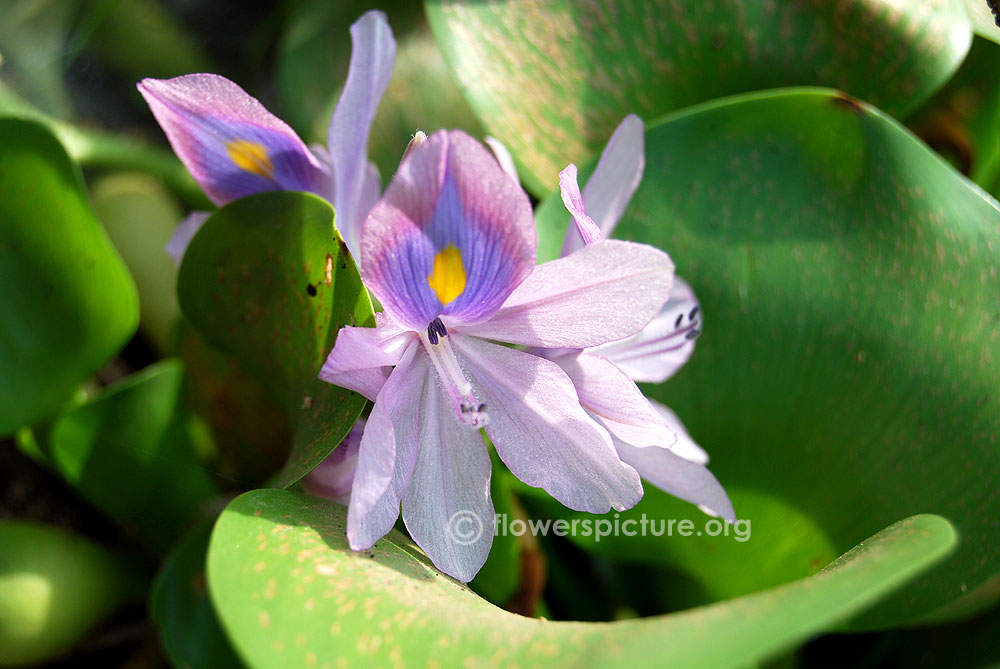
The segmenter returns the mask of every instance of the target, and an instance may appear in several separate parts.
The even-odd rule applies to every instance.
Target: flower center
[[[462,294],[466,286],[466,275],[464,269],[460,250],[453,245],[450,245],[435,255],[432,274],[428,276],[428,284],[435,292],[442,305],[447,305]]]
[[[480,403],[473,393],[472,385],[464,375],[450,342],[447,330],[440,318],[435,318],[428,326],[426,334],[420,333],[420,338],[429,355],[460,422],[470,427],[477,429],[486,426],[489,421],[485,404]]]

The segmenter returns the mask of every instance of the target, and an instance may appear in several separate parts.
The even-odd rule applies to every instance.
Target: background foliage
[[[673,407],[705,450],[753,537],[500,537],[471,590],[441,575],[399,531],[362,554],[346,550],[344,507],[304,495],[295,483],[334,448],[364,409],[364,400],[314,377],[341,324],[371,324],[372,306],[337,232],[333,208],[313,195],[269,192],[216,210],[178,269],[160,252],[176,221],[207,201],[171,154],[133,86],[138,78],[214,70],[238,82],[311,141],[321,140],[347,70],[349,26],[371,3],[114,0],[11,0],[0,8],[0,435],[0,665],[42,660],[205,667],[452,662],[739,666],[772,662],[785,665],[996,663],[1000,649],[992,634],[1000,592],[1000,527],[997,523],[1000,415],[1000,275],[1000,111],[1000,35],[984,3],[971,0],[794,2],[634,0],[388,3],[384,6],[400,46],[395,70],[369,145],[386,183],[413,131],[453,127],[501,139],[512,151],[525,186],[537,199],[541,257],[556,256],[569,218],[553,191],[560,168],[576,161],[583,178],[621,117],[635,111],[646,121],[646,176],[615,235],[666,249],[701,300],[706,326],[692,361],[671,382],[643,390]],[[492,494],[498,511],[523,520],[579,517],[512,478],[496,460]],[[619,516],[702,520],[699,511],[649,486],[641,505]],[[46,592],[59,594],[63,616],[46,618]]]

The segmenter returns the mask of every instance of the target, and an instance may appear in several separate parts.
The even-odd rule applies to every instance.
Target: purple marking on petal
[[[168,80],[145,79],[137,85],[178,156],[198,183],[216,204],[221,205],[239,197],[270,190],[304,190],[328,197],[324,187],[328,178],[320,163],[290,127],[266,110],[262,104],[226,78],[211,74],[191,74]]]
[[[575,510],[603,513],[610,509],[623,510],[634,505],[642,496],[641,482],[635,471],[619,460],[607,431],[598,425],[581,407],[571,380],[555,363],[540,357],[473,338],[452,335],[454,345],[490,415],[490,424],[485,428],[500,457],[517,477],[529,485],[543,488],[563,504]]]
[[[334,346],[319,373],[319,378],[329,383],[353,390],[374,401],[389,376],[392,366],[396,365],[411,347],[417,346],[418,339],[412,332],[400,326],[380,312],[376,316],[376,328],[368,328],[347,326],[341,329]]]
[[[577,180],[577,169],[575,164],[570,164],[559,174],[561,197],[565,206],[572,216],[579,234],[583,241],[584,245],[588,245],[603,240],[603,235],[586,211],[584,207]]]
[[[647,245],[611,240],[607,240],[584,247],[568,256],[542,264],[519,286],[501,308],[486,322],[460,328],[462,332],[489,339],[544,348],[584,348],[625,338],[637,332],[657,314],[669,295],[673,274],[673,263],[665,253]]]
[[[691,287],[680,278],[675,276],[668,301],[664,304],[659,314],[639,332],[629,338],[588,349],[588,353],[605,357],[614,362],[634,380],[640,382],[660,383],[674,375],[690,358],[694,350],[696,340],[702,329],[702,317],[700,307]]]
[[[610,237],[641,180],[645,165],[643,121],[637,116],[631,113],[619,125],[606,146],[596,167],[583,190],[582,201],[604,237]],[[582,247],[583,241],[574,226],[569,226],[564,243],[562,256]]]
[[[491,460],[479,429],[471,430],[457,421],[447,400],[436,384],[428,384],[421,413],[418,455],[408,488],[402,502],[403,519],[411,536],[440,570],[464,582],[470,581],[486,561],[493,539],[494,510],[490,497]]]
[[[410,347],[392,373],[377,397],[363,434],[348,512],[348,538],[350,547],[354,550],[368,549],[391,529],[399,515],[401,501],[409,485],[417,455],[425,392],[437,390],[430,376],[430,368],[427,358],[419,347]]]
[[[412,151],[403,162],[381,201],[372,209],[362,235],[362,271],[365,282],[390,314],[415,330],[422,330],[438,315],[444,316],[446,324],[475,322],[488,318],[530,272],[535,264],[536,234],[528,196],[507,176],[483,146],[464,133],[440,131]],[[433,272],[435,255],[452,246],[459,250],[465,279],[464,291],[444,306],[427,281]]]
[[[377,197],[371,198],[370,164],[367,155],[367,145],[372,122],[379,102],[391,78],[396,52],[396,44],[384,13],[375,9],[362,15],[351,27],[352,51],[347,80],[332,117],[328,132],[328,142],[333,168],[334,190],[333,204],[337,213],[337,225],[353,254],[358,257],[360,230],[368,212]]]

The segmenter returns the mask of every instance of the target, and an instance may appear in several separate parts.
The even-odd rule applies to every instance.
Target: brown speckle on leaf
[[[325,282],[327,286],[331,286],[333,282],[333,271],[334,261],[332,255],[328,253],[326,256],[325,267]]]
[[[840,93],[833,98],[833,102],[837,105],[841,107],[857,113],[863,112],[863,108],[857,99],[845,93]]]

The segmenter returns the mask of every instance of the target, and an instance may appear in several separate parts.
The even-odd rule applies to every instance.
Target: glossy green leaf
[[[152,547],[163,550],[170,546],[190,523],[196,510],[215,494],[214,485],[195,454],[188,431],[188,416],[184,408],[182,394],[183,367],[175,360],[154,364],[110,387],[90,402],[63,415],[54,424],[49,434],[50,457],[55,469],[88,500]]]
[[[821,85],[837,87],[895,113],[907,112],[936,91],[958,67],[971,41],[971,27],[963,0],[941,0],[907,3],[885,0],[843,3],[762,2],[758,0],[714,0],[698,2],[683,0],[610,0],[583,4],[568,0],[530,0],[498,4],[459,0],[426,0],[429,22],[471,105],[489,133],[504,141],[520,163],[522,180],[534,192],[544,192],[557,185],[557,174],[568,162],[584,162],[596,153],[624,116],[632,111],[649,121],[675,109],[730,94],[789,85]]]
[[[31,121],[0,119],[0,316],[3,322],[0,338],[0,435],[13,433],[20,426],[36,422],[53,414],[86,378],[93,374],[128,341],[137,326],[138,312],[135,284],[93,214],[78,170],[57,140],[43,127]]]
[[[153,585],[150,605],[152,617],[159,627],[163,644],[174,666],[179,667],[222,669],[242,666],[221,627],[208,593],[205,572],[206,555],[213,522],[203,522],[182,539],[167,558]]]
[[[752,539],[746,543],[704,536],[675,540],[650,537],[590,544],[609,554],[679,566],[696,576],[714,599],[743,594],[815,572],[825,561],[896,518],[927,511],[952,519],[963,537],[962,547],[950,561],[864,618],[862,625],[883,626],[926,615],[948,604],[953,617],[997,598],[1000,530],[992,514],[1000,499],[995,482],[1000,476],[1000,355],[1000,214],[997,203],[954,171],[904,129],[879,112],[826,90],[773,91],[731,99],[673,115],[647,129],[645,177],[615,235],[666,248],[701,300],[706,325],[691,362],[668,383],[647,388],[648,394],[670,405],[712,457],[712,470],[729,492],[739,517],[752,521]],[[652,491],[626,518],[646,513],[652,519],[705,519],[696,509]],[[538,218],[544,248],[557,250],[569,218],[555,196],[544,204]]]
[[[39,664],[63,654],[124,603],[135,600],[141,589],[141,578],[134,565],[88,539],[53,527],[30,522],[6,520],[0,523],[0,666],[9,667]]]
[[[393,663],[459,665],[472,660],[491,665],[634,666],[745,666],[848,618],[947,555],[957,540],[950,523],[936,516],[918,516],[896,523],[837,560],[819,575],[769,591],[704,608],[666,616],[604,624],[542,621],[503,612],[435,569],[414,544],[394,530],[367,552],[356,553],[347,549],[345,506],[281,490],[256,490],[238,497],[221,515],[211,539],[208,561],[209,588],[225,628],[244,659],[253,667],[308,666],[341,659],[349,665],[381,666]]]
[[[334,212],[328,203],[313,195],[294,192],[269,192],[238,200],[217,211],[194,238],[185,255],[180,269],[178,292],[182,310],[195,329],[211,343],[234,356],[271,389],[289,417],[294,433],[293,450],[278,479],[278,485],[291,485],[324,459],[348,433],[367,401],[358,394],[320,381],[317,375],[342,325],[374,325],[372,306],[346,245],[334,228]]]

